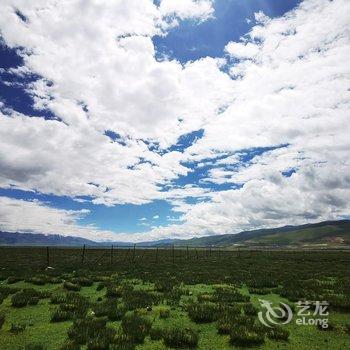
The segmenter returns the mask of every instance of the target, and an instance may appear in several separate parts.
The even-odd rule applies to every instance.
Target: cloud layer
[[[348,1],[307,0],[294,10],[279,18],[270,19],[261,13],[256,14],[256,23],[240,42],[228,42],[220,58],[207,57],[184,64],[170,58],[159,59],[151,38],[162,35],[185,19],[199,22],[212,19],[214,15],[212,1],[162,1],[158,7],[151,1],[134,0],[100,3],[71,1],[6,1],[0,19],[1,35],[7,46],[17,49],[25,64],[6,73],[24,79],[36,75],[38,80],[22,85],[33,98],[35,108],[51,111],[56,117],[55,121],[23,115],[2,104],[0,118],[0,186],[4,188],[19,188],[75,198],[87,196],[95,203],[114,205],[129,203],[141,205],[159,199],[168,200],[181,215],[180,222],[135,236],[141,240],[173,236],[184,237],[235,232],[245,229],[340,218],[349,214],[350,185],[349,132],[350,33],[347,13],[350,9]],[[0,213],[1,228],[53,232],[59,231],[83,235],[77,214],[46,207],[44,203],[17,201],[13,207],[10,199],[3,198],[7,213]],[[21,206],[34,211],[34,215],[44,208],[60,218],[50,224],[53,230],[34,220],[19,224],[15,214]],[[180,137],[201,129],[204,135],[186,148],[173,150]],[[204,178],[179,189],[176,180],[203,168]],[[85,234],[100,239],[111,234],[94,228]]]

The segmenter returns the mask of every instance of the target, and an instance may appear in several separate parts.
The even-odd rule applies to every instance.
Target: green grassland
[[[152,349],[190,348],[207,350],[255,348],[262,349],[344,349],[350,348],[350,256],[348,252],[294,252],[282,251],[248,252],[189,250],[140,250],[136,251],[92,249],[85,252],[83,263],[81,249],[60,249],[50,250],[49,262],[53,269],[45,269],[47,257],[45,248],[0,248],[0,313],[4,319],[0,332],[0,349]],[[291,305],[299,300],[329,300],[329,329],[323,330],[314,325],[295,325],[296,313],[290,323],[276,327],[273,332],[260,324],[256,313],[262,309],[259,299],[269,300],[277,306],[280,301]]]

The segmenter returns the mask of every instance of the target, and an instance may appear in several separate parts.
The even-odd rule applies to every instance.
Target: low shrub
[[[68,281],[64,282],[63,287],[68,290],[71,291],[79,291],[81,290],[81,286],[78,284],[77,284],[70,282],[66,282]]]
[[[212,322],[216,320],[218,316],[218,305],[214,303],[201,303],[196,302],[189,304],[187,307],[188,314],[191,320],[198,323],[207,323]]]
[[[141,316],[138,312],[134,311],[132,312],[128,312],[123,316],[121,325],[123,331],[133,343],[142,343],[149,332],[151,327],[151,322],[148,318]]]
[[[198,333],[191,328],[186,328],[172,327],[174,328],[167,329],[164,334],[164,344],[169,347],[182,347],[193,348],[197,346],[199,337],[198,338]]]

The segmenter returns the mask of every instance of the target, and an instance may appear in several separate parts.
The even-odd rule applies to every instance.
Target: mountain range
[[[205,247],[218,247],[249,246],[251,247],[258,246],[345,246],[350,245],[350,220],[342,220],[338,221],[326,221],[317,223],[283,227],[245,231],[235,234],[230,234],[207,236],[185,240],[175,239],[167,239],[155,241],[137,243],[138,246],[149,247],[162,247],[172,245],[178,246]],[[116,245],[120,247],[133,245],[133,242],[112,242],[108,241],[102,242],[97,242],[79,237],[67,236],[63,236],[58,234],[48,235],[35,233],[3,232],[0,231],[0,245],[13,246],[80,246],[84,244],[90,246],[97,246]]]

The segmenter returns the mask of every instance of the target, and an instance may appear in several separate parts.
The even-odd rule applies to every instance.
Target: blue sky
[[[162,34],[155,28],[142,28],[130,20],[121,31],[127,34],[118,45],[131,55],[123,70],[114,72],[112,81],[103,78],[108,57],[115,54],[103,40],[117,35],[109,32],[108,21],[115,21],[106,4],[105,27],[94,28],[90,18],[81,18],[82,37],[100,33],[94,39],[102,44],[97,49],[89,43],[82,47],[81,58],[68,51],[74,44],[81,45],[69,32],[73,28],[62,28],[62,36],[48,24],[47,33],[41,33],[35,25],[35,5],[17,9],[8,1],[2,24],[10,20],[17,38],[3,28],[0,50],[0,93],[4,118],[17,117],[31,118],[23,129],[15,128],[18,143],[25,143],[21,151],[7,143],[9,152],[14,149],[13,157],[1,164],[3,175],[0,185],[0,195],[8,201],[17,200],[16,205],[28,204],[54,210],[49,212],[61,223],[73,222],[74,227],[93,227],[92,238],[100,231],[116,233],[116,240],[165,238],[172,235],[173,227],[178,236],[184,235],[189,217],[210,210],[220,215],[232,206],[228,201],[220,210],[214,206],[229,193],[239,197],[249,181],[270,181],[270,186],[281,186],[286,181],[297,181],[302,169],[308,169],[310,175],[314,166],[328,163],[307,150],[296,138],[302,131],[298,129],[298,121],[294,120],[282,130],[282,124],[272,117],[285,112],[273,111],[268,99],[279,104],[289,90],[298,90],[280,79],[282,75],[277,73],[273,90],[264,102],[249,101],[249,91],[262,91],[257,85],[247,90],[248,74],[241,64],[250,64],[251,69],[262,68],[258,76],[265,77],[264,58],[254,59],[245,57],[248,45],[273,59],[287,55],[287,48],[283,53],[269,52],[276,31],[271,29],[279,18],[291,27],[299,23],[298,11],[291,18],[283,17],[286,12],[296,10],[300,1],[234,0],[202,0],[185,9],[177,4],[162,4],[157,9],[170,26],[163,23]],[[266,219],[258,218],[252,213],[240,221],[236,218],[219,232],[203,228],[200,217],[190,230],[189,235],[201,234],[235,232],[247,228],[273,225],[280,222],[293,223],[310,216],[320,218],[341,216],[341,210],[302,214],[297,207],[292,222],[277,209],[280,220],[276,223],[269,207],[266,211]],[[116,153],[99,153],[87,179],[79,183],[79,171],[74,171],[71,159],[81,146],[86,151],[79,159],[95,152],[87,149],[95,138],[104,142],[94,150],[109,150],[115,147]],[[123,92],[122,104],[126,114],[113,115],[120,103],[112,104],[123,87],[138,81],[136,72],[145,78],[148,61],[155,65],[149,79],[160,79],[134,92]],[[82,141],[74,136],[74,148],[57,157],[64,148],[46,128],[49,124],[69,135],[77,131],[91,135]],[[255,131],[260,122],[247,116],[253,110],[258,114],[270,113],[271,119]],[[106,179],[102,170],[94,180],[93,171],[115,157],[121,165],[109,164]],[[96,84],[101,94],[79,88],[79,79],[95,79],[85,85]],[[326,4],[315,6],[307,1],[301,11],[308,12],[307,3],[316,14],[327,11]],[[252,30],[264,32],[266,47],[252,36],[246,35]],[[81,60],[82,73],[74,79],[64,75],[78,71],[73,67],[76,60]],[[13,226],[20,230],[39,231],[35,225],[22,227],[20,215]],[[99,63],[90,71],[89,54],[94,55]],[[45,119],[45,132],[38,131],[37,118]],[[240,99],[247,101],[245,114],[240,118]],[[67,44],[67,56],[52,49]],[[71,185],[60,163],[68,163]],[[122,66],[118,54],[109,69]],[[139,54],[140,60],[134,67],[128,66],[133,60]],[[210,90],[207,97],[195,92],[201,89]],[[112,89],[116,95],[110,100],[104,98]],[[288,105],[293,97],[286,99],[286,116],[290,111]],[[222,66],[216,59],[231,58]],[[189,102],[181,96],[195,93]],[[274,135],[264,136],[266,130],[276,130]],[[62,230],[50,223],[50,232]],[[235,50],[244,50],[242,54],[228,48],[231,41]],[[254,16],[260,11],[267,16],[262,19]],[[284,36],[291,38],[298,33],[291,31]],[[39,145],[31,150],[31,138]],[[149,16],[147,10],[134,16]],[[295,114],[311,113],[299,103],[304,110]],[[324,45],[320,38],[320,43],[310,43],[316,47]],[[221,138],[217,125],[221,126],[223,133]],[[341,203],[344,199],[334,198],[334,202]],[[138,97],[139,90],[148,95]],[[316,86],[309,82],[310,92]],[[94,132],[85,129],[89,123]],[[113,175],[113,169],[119,169],[120,173]],[[147,182],[147,176],[153,176],[154,180]],[[118,79],[126,81],[117,86]],[[86,119],[78,121],[81,113]],[[204,81],[212,73],[212,80]],[[301,43],[304,38],[298,37],[297,42]],[[212,81],[214,86],[204,86]],[[26,159],[34,159],[30,165]],[[283,67],[282,62],[274,65]]]

